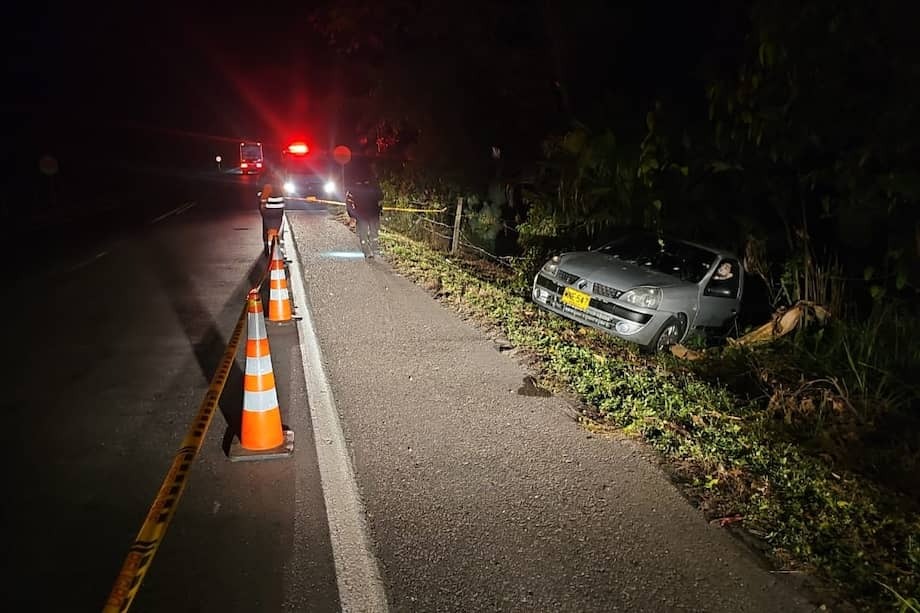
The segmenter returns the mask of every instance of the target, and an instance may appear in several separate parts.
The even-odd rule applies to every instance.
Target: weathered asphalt
[[[572,421],[572,405],[563,398],[524,396],[517,393],[529,371],[513,358],[500,353],[485,334],[431,298],[425,291],[397,274],[385,262],[340,257],[359,250],[354,234],[332,218],[318,219],[291,212],[287,214],[302,256],[301,265],[327,371],[351,452],[390,606],[393,611],[811,611],[816,607],[786,576],[770,573],[728,533],[711,526],[683,499],[657,466],[634,441],[593,437]]]

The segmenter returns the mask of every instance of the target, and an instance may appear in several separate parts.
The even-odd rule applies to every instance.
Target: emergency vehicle
[[[294,141],[282,150],[282,168],[283,178],[282,185],[285,196],[295,198],[305,198],[314,197],[318,199],[342,198],[341,188],[335,180],[336,174],[334,165],[330,157],[320,152],[314,152],[304,141]]]
[[[262,146],[260,142],[240,142],[240,169],[242,174],[258,173],[262,172],[264,163]]]

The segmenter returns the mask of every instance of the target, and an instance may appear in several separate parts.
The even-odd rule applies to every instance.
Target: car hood
[[[686,283],[675,277],[667,274],[641,267],[605,254],[594,252],[575,252],[561,255],[559,265],[559,269],[582,278],[586,278],[594,282],[599,282],[619,290],[623,291],[639,286],[648,286],[663,287],[681,285]]]

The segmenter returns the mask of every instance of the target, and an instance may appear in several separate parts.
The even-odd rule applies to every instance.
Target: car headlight
[[[661,289],[653,287],[638,287],[625,292],[620,296],[620,300],[627,302],[634,305],[650,309],[657,309],[661,301]]]
[[[285,192],[289,194],[293,194],[295,191],[295,186],[293,182],[288,181],[284,183],[283,188]]]
[[[327,181],[324,185],[324,190],[326,194],[332,194],[336,191],[336,186],[335,182],[330,180],[331,181]]]
[[[546,262],[541,270],[551,276],[555,276],[556,272],[558,271],[558,267],[560,259],[558,255],[557,256],[553,256],[550,260]]]

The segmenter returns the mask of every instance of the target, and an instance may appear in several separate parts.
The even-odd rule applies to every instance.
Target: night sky
[[[5,150],[15,168],[34,170],[37,157],[48,152],[74,164],[87,159],[148,159],[160,156],[212,159],[215,152],[231,154],[239,139],[257,139],[274,144],[302,135],[322,144],[350,141],[356,132],[338,112],[337,96],[353,78],[354,60],[332,51],[310,26],[309,16],[324,3],[304,2],[269,9],[256,2],[237,9],[232,2],[189,8],[186,4],[122,3],[55,3],[24,7],[7,26],[7,96],[4,103],[9,135],[16,146]],[[606,7],[606,3],[590,1],[585,11],[560,11],[557,33],[567,49],[561,67],[586,115],[606,91],[625,99],[628,110],[640,119],[653,96],[681,96],[692,83],[701,54],[718,54],[721,46],[733,44],[738,29],[732,25],[733,13],[713,2],[674,6],[663,15],[660,7]],[[547,26],[527,2],[517,2],[518,9],[509,13],[507,32],[523,41],[546,37]],[[457,78],[456,74],[437,68],[441,59],[471,51],[446,47],[421,51],[431,57],[431,74],[416,76],[420,89],[432,80]],[[475,84],[476,74],[465,77]]]
[[[153,138],[179,138],[191,143],[234,143],[243,138],[270,140],[311,128],[298,118],[310,117],[314,101],[309,94],[317,80],[329,80],[328,61],[319,60],[324,46],[309,44],[309,36],[298,36],[295,24],[306,20],[306,10],[260,14],[259,9],[235,12],[229,4],[219,10],[166,11],[149,6],[139,9],[126,2],[91,11],[84,3],[58,3],[19,14],[6,52],[8,76],[7,119],[19,149],[26,146],[31,152],[75,149],[105,154],[119,147],[123,154]]]

